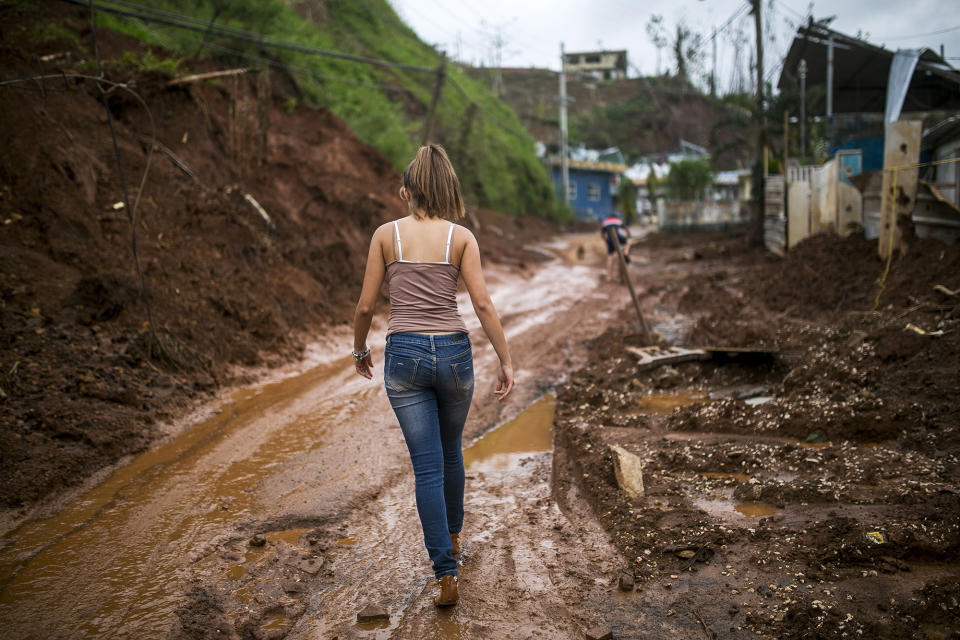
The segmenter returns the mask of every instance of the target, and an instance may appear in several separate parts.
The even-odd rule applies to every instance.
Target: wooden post
[[[751,0],[752,11],[754,15],[756,38],[756,111],[754,115],[757,135],[756,146],[757,155],[763,154],[764,160],[764,169],[757,186],[759,195],[758,210],[755,215],[752,241],[756,244],[762,245],[764,241],[765,203],[766,160],[767,146],[766,125],[764,107],[764,94],[763,37],[761,13],[762,0]]]
[[[896,221],[899,216],[912,214],[916,194],[918,173],[916,169],[894,171],[893,167],[900,167],[917,163],[919,159],[922,125],[922,121],[895,121],[886,125],[884,145],[884,166],[881,193],[881,219],[878,242],[878,252],[881,258],[885,258],[895,250],[901,249],[901,234]]]
[[[433,131],[437,106],[445,80],[446,55],[444,52],[441,56],[441,61],[436,71],[436,78],[430,104],[424,126],[422,137],[422,144],[428,145],[433,135]]]
[[[615,225],[611,225],[607,227],[606,232],[610,241],[616,249],[619,260],[621,271],[628,287],[642,330],[643,338],[645,344],[651,344],[651,340],[649,330],[640,308],[639,302],[632,284],[627,268],[627,264],[618,238],[616,232]]]
[[[461,134],[458,144],[459,165],[462,172],[465,165],[467,164],[469,155],[468,150],[469,139],[472,129],[477,110],[477,105],[471,102],[467,109]]]
[[[783,154],[783,162],[782,171],[784,179],[784,253],[789,249],[789,197],[790,183],[788,177],[789,145],[789,110],[785,110],[784,115],[784,124],[783,143],[784,147]]]

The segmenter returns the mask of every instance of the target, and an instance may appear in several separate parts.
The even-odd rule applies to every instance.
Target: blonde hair
[[[453,220],[464,218],[465,210],[458,177],[443,147],[436,144],[428,144],[419,148],[416,154],[402,174],[402,186],[408,191],[414,209],[423,211],[428,217],[437,217]]]

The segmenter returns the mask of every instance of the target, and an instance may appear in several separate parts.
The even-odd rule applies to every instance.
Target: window
[[[587,199],[592,202],[596,202],[600,201],[601,197],[601,189],[600,184],[596,183],[589,183],[587,186]]]
[[[601,59],[599,55],[586,55],[588,56],[584,56],[584,61],[587,63],[592,63],[596,64],[601,62]]]
[[[567,197],[568,201],[575,201],[577,198],[577,188],[576,183],[572,182],[568,182],[568,192]]]

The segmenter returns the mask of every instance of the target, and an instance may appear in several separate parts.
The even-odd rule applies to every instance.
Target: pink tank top
[[[456,296],[460,267],[450,262],[450,249],[454,226],[452,222],[448,230],[444,262],[415,262],[403,260],[398,223],[394,221],[397,259],[386,266],[386,277],[391,305],[387,335],[399,332],[423,332],[427,331],[468,332],[458,310]]]

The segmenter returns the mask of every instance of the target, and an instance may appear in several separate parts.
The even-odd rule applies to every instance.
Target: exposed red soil
[[[960,366],[960,299],[932,289],[937,283],[956,290],[960,247],[914,241],[906,256],[894,258],[877,311],[871,311],[884,265],[876,255],[876,242],[825,235],[807,239],[782,260],[752,252],[742,240],[708,236],[652,237],[634,252],[687,268],[689,275],[640,275],[667,310],[695,318],[687,337],[691,343],[772,348],[779,356],[765,364],[690,362],[639,373],[625,345],[638,343],[637,334],[613,330],[594,342],[592,363],[575,373],[557,398],[557,437],[576,459],[596,512],[651,593],[676,594],[673,610],[696,626],[697,609],[713,631],[736,638],[750,630],[766,638],[955,637],[960,617],[955,591],[960,570],[960,442],[957,437],[956,374]],[[631,499],[617,487],[610,444],[620,444],[642,459],[647,497]],[[679,399],[665,416],[642,409],[651,396],[691,392],[703,394],[692,400]],[[755,387],[774,400],[753,407],[736,395]],[[733,511],[734,504],[764,508],[765,517],[747,517]],[[679,557],[680,551],[701,549],[708,565]],[[870,530],[883,533],[882,543],[867,537]],[[933,334],[921,335],[907,327],[908,323]]]
[[[376,150],[362,143],[330,112],[302,107],[286,109],[278,82],[258,104],[258,79],[253,75],[168,87],[166,77],[136,72],[116,61],[122,52],[145,53],[140,42],[102,28],[97,37],[107,79],[130,84],[150,109],[160,146],[148,157],[152,131],[148,112],[133,94],[116,88],[108,98],[127,190],[134,201],[149,158],[150,165],[132,229],[126,210],[118,205],[124,198],[106,113],[95,82],[74,77],[48,82],[45,96],[36,84],[0,90],[0,138],[5,152],[0,160],[0,417],[0,506],[28,505],[149,444],[162,434],[161,425],[221,386],[244,381],[250,368],[293,360],[323,327],[351,320],[370,235],[376,226],[407,213],[398,195],[399,175]],[[4,6],[0,56],[6,79],[37,74],[36,56],[67,53],[43,64],[45,73],[89,73],[90,52],[60,40],[37,41],[30,30],[41,16],[29,7]],[[521,265],[543,257],[522,248],[525,242],[554,232],[550,223],[530,217],[514,218],[479,209],[470,220],[486,258]],[[85,11],[64,6],[53,7],[56,21],[89,38]],[[134,230],[145,287],[141,292],[130,247]],[[249,193],[268,212],[269,224],[244,196]],[[214,70],[213,64],[197,64],[184,74]],[[193,178],[176,166],[173,157],[193,173]],[[149,324],[145,300],[149,301],[154,323]]]

